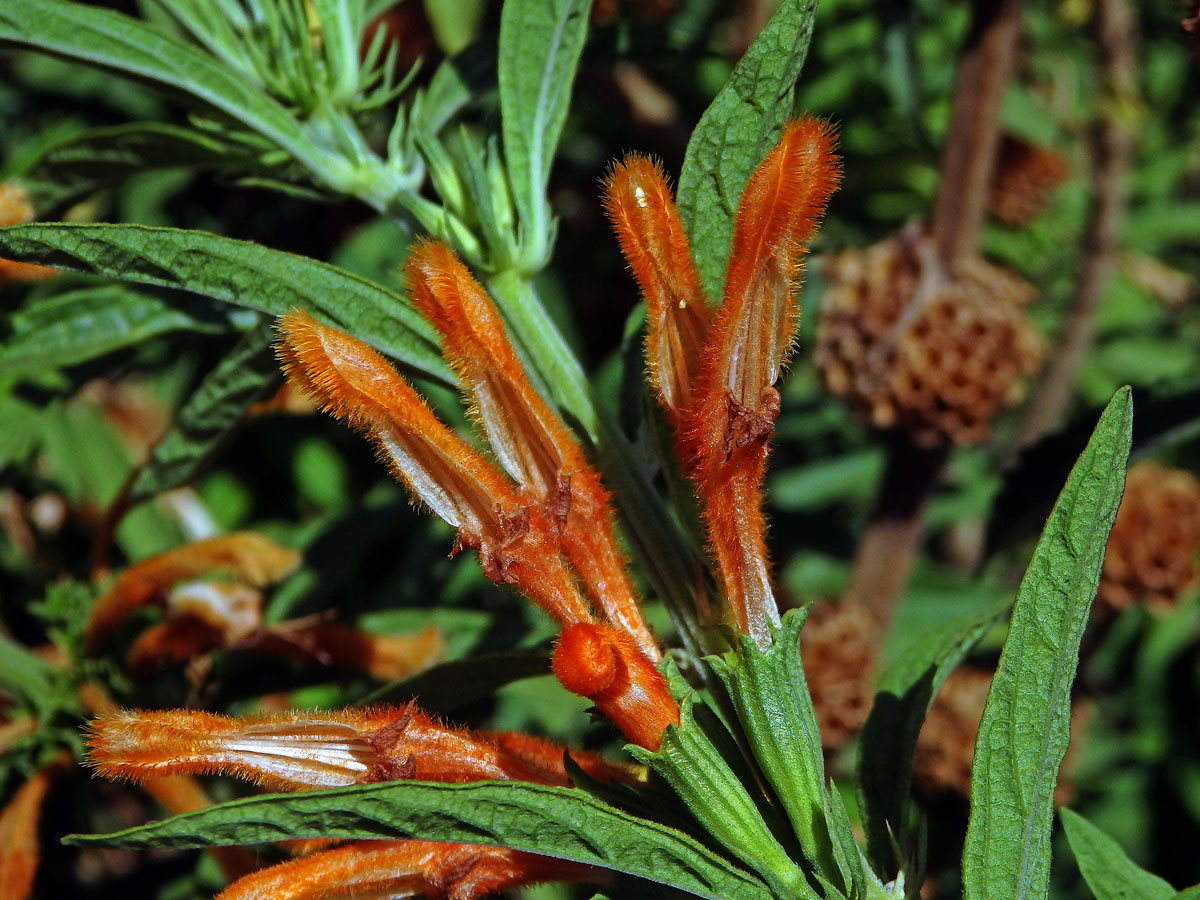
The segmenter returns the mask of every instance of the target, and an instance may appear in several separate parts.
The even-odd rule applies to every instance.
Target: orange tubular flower
[[[8,900],[24,900],[31,894],[38,863],[38,850],[37,831],[41,807],[53,776],[62,763],[54,763],[34,773],[19,789],[0,813],[0,896]]]
[[[711,315],[705,303],[685,233],[662,168],[646,157],[632,153],[613,169],[605,183],[605,207],[624,254],[639,285],[647,306],[646,353],[650,379],[674,428],[680,429],[683,410],[689,405],[693,383],[699,367],[699,355],[709,328]]]
[[[242,532],[227,536],[192,542],[134,564],[125,570],[93,607],[85,632],[89,650],[95,653],[133,612],[147,604],[164,602],[168,591],[178,582],[214,571],[222,571],[254,586],[262,586],[279,580],[299,563],[299,555],[254,532]]]
[[[611,874],[591,866],[498,847],[409,840],[356,842],[277,865],[243,878],[222,892],[215,900],[338,900],[355,897],[443,897],[449,900],[472,900],[503,890],[546,881],[603,883],[611,879]]]
[[[562,786],[570,785],[562,760],[563,746],[541,748],[535,757],[531,749],[444,726],[411,704],[405,707],[380,707],[375,709],[261,714],[238,718],[197,711],[122,711],[105,714],[92,721],[89,737],[89,763],[103,776],[145,780],[167,775],[219,773],[231,774],[277,790],[297,790],[401,779],[444,782],[515,780]],[[627,780],[627,772],[586,754],[582,758],[597,776]]]
[[[458,547],[477,549],[484,573],[495,583],[513,584],[553,617],[564,623],[593,620],[593,615],[560,555],[551,524],[542,511],[523,504],[517,491],[490,463],[443,424],[401,376],[376,351],[342,333],[319,324],[305,313],[295,312],[281,319],[279,355],[289,378],[320,402],[326,411],[368,435],[395,476],[438,515],[458,530]]]
[[[771,434],[781,401],[774,387],[790,354],[798,312],[796,296],[805,243],[810,240],[839,178],[834,135],[828,123],[804,116],[787,125],[778,144],[755,171],[740,200],[723,302],[704,347],[701,367],[684,420],[683,441],[688,455],[687,468],[697,487],[713,552],[739,630],[751,636],[761,647],[770,644],[769,624],[779,620],[770,580],[760,491]]]
[[[723,301],[715,320],[710,324],[683,229],[661,169],[644,157],[633,155],[617,166],[606,181],[606,207],[625,256],[639,284],[647,306],[647,365],[660,401],[674,427],[686,472],[696,485],[712,551],[738,629],[765,647],[770,641],[770,625],[779,621],[770,578],[760,494],[769,438],[780,407],[775,386],[789,355],[798,313],[795,298],[805,244],[810,239],[840,176],[831,126],[808,116],[787,125],[779,142],[754,173],[740,199]]]
[[[612,622],[627,631],[654,662],[662,656],[643,618],[615,536],[611,500],[597,472],[587,463],[583,450],[559,418],[532,387],[511,344],[500,317],[482,287],[447,245],[423,240],[409,258],[407,269],[409,286],[416,306],[442,334],[447,360],[473,394],[475,412],[501,465],[559,529],[559,547],[577,573],[591,598]]]

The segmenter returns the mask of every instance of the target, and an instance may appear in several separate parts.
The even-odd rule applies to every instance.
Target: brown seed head
[[[1034,289],[1010,271],[978,259],[962,261],[952,279],[935,266],[926,238],[907,232],[860,251],[844,251],[832,260],[827,269],[828,285],[823,301],[815,358],[827,390],[847,400],[871,426],[882,429],[900,428],[921,446],[935,446],[949,439],[963,445],[978,444],[988,436],[992,419],[999,410],[1020,400],[1022,378],[1037,370],[1042,356],[1042,341],[1028,321],[1024,310],[1034,297]]]
[[[845,745],[861,728],[865,722],[873,700],[878,628],[872,616],[860,607],[832,602],[819,602],[812,607],[801,634],[801,649],[808,686],[812,697],[823,746],[828,750],[835,750]]]
[[[1165,467],[1153,462],[1141,462],[1129,469],[1123,499],[1108,542],[1097,601],[1098,607],[1109,611],[1125,609],[1137,602],[1143,602],[1151,611],[1164,612],[1173,607],[1182,595],[1200,579],[1197,555],[1200,550],[1200,480],[1187,471]]]

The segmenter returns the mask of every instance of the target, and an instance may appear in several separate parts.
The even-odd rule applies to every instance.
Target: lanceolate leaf
[[[498,70],[504,148],[510,182],[526,240],[538,257],[548,250],[550,215],[545,193],[550,169],[566,115],[576,69],[587,31],[590,0],[508,0],[501,11]]]
[[[1129,388],[1122,388],[1108,405],[1089,443],[1071,473],[1042,534],[1018,592],[1009,633],[980,724],[972,772],[971,813],[964,852],[964,884],[967,900],[1044,898],[1048,891],[1054,787],[1069,738],[1070,694],[1078,662],[1078,650],[1098,583],[1107,537],[1121,499],[1133,421]]]
[[[972,647],[1009,607],[1007,599],[1002,606],[982,616],[975,614],[963,620],[953,621],[923,638],[904,652],[881,677],[871,711],[862,733],[858,769],[861,806],[867,839],[868,855],[879,876],[890,880],[896,873],[898,863],[892,841],[905,851],[912,764],[918,734],[930,704],[947,677]]]
[[[370,281],[312,259],[200,231],[130,225],[39,223],[0,229],[0,256],[110,277],[131,282],[177,288],[277,316],[299,307],[391,356],[417,372],[447,384],[453,384],[428,327],[403,297]]]
[[[119,349],[137,344],[159,335],[177,331],[220,332],[225,324],[214,310],[201,309],[202,301],[190,300],[191,309],[173,305],[165,299],[136,291],[119,284],[85,288],[42,299],[11,317],[14,335],[0,347],[0,373],[41,371],[74,365]]]
[[[404,838],[500,845],[601,866],[715,900],[769,900],[771,895],[756,877],[736,868],[684,834],[661,824],[626,814],[581,791],[511,782],[444,784],[398,781],[337,789],[243,799],[112,834],[67,837],[68,843],[128,847],[180,848],[274,841],[297,837]]]
[[[153,26],[121,14],[90,5],[64,0],[5,0],[0,6],[0,42],[18,44],[130,75],[188,94],[207,106],[219,110],[283,148],[312,171],[342,174],[348,163],[318,148],[307,138],[297,120],[242,75],[226,67],[205,52]]]
[[[1173,900],[1176,896],[1176,890],[1164,880],[1142,869],[1129,859],[1119,844],[1081,816],[1068,809],[1061,809],[1060,816],[1069,845],[1086,883],[1098,900]]]
[[[692,254],[708,297],[715,302],[721,295],[737,203],[752,171],[776,142],[793,108],[794,88],[809,48],[817,0],[784,0],[743,57],[720,92],[703,115],[688,144],[677,192],[679,211],[690,238]]]
[[[169,124],[146,122],[85,130],[48,148],[19,176],[40,216],[50,217],[96,190],[120,182],[133,175],[156,169],[179,168],[246,169],[254,164],[251,151],[202,132]]]
[[[189,482],[229,435],[252,403],[263,397],[268,388],[279,381],[279,369],[272,350],[275,333],[269,321],[246,333],[234,348],[200,384],[182,407],[171,430],[156,448],[135,482],[130,495],[130,502],[135,503]]]

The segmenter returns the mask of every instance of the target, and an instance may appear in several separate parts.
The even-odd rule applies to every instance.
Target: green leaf
[[[669,725],[663,735],[660,748],[654,752],[631,745],[626,748],[639,760],[661,775],[707,833],[752,867],[781,895],[817,899],[802,872],[774,837],[749,793],[693,716],[691,696],[681,704],[680,726]]]
[[[823,753],[818,728],[800,654],[799,637],[807,613],[795,610],[786,613],[781,628],[773,632],[773,644],[764,653],[751,638],[738,634],[736,651],[717,657],[705,658],[726,687],[755,757],[783,805],[807,858],[812,861],[826,878],[835,879],[837,874],[830,837],[824,818],[825,777]]]
[[[342,158],[321,149],[308,139],[297,119],[255,85],[199,49],[155,27],[119,13],[84,4],[62,0],[6,0],[0,7],[0,43],[16,44],[133,76],[183,93],[231,117],[287,151],[320,178],[323,172],[334,181],[346,181],[349,164]]]
[[[41,719],[51,715],[55,707],[56,700],[61,693],[57,686],[58,674],[46,661],[6,636],[0,633],[0,690],[25,702]]]
[[[137,476],[130,494],[130,503],[134,504],[190,482],[204,465],[218,450],[240,421],[251,404],[262,398],[279,377],[279,369],[271,347],[276,334],[271,323],[264,323],[243,335],[233,349],[204,379],[179,411],[172,429],[155,448],[149,460]]]
[[[785,0],[754,41],[697,125],[688,144],[677,191],[679,212],[690,239],[691,251],[707,295],[714,302],[719,300],[730,248],[737,203],[751,173],[777,141],[793,107],[795,85],[808,52],[818,0]]]
[[[972,771],[971,812],[964,852],[963,879],[967,900],[990,898],[1044,898],[1048,890],[1054,787],[1069,738],[1070,694],[1078,661],[1078,650],[1098,583],[1107,537],[1121,499],[1132,428],[1131,392],[1126,386],[1117,393],[1104,412],[1090,442],[1073,469],[1040,538],[1017,595],[1011,625],[980,725]]]
[[[102,285],[73,291],[39,300],[10,317],[14,335],[0,347],[0,373],[27,373],[67,367],[175,331],[220,332],[227,326],[212,309],[205,309],[196,301],[175,305],[164,299],[117,285]]]
[[[930,704],[945,680],[970,649],[1011,605],[1006,597],[1002,605],[982,615],[975,613],[947,624],[927,634],[906,649],[881,677],[872,708],[861,735],[858,777],[868,854],[880,878],[891,879],[904,860],[896,858],[895,847],[906,851],[912,764],[918,735]]]
[[[0,229],[0,255],[133,282],[177,288],[276,316],[300,308],[378,349],[421,374],[447,385],[454,385],[429,328],[405,298],[374,283],[312,259],[200,231],[131,225],[40,223]]]
[[[1176,890],[1164,880],[1140,868],[1126,854],[1118,843],[1077,813],[1065,808],[1059,813],[1069,845],[1085,881],[1098,900],[1174,900]]]
[[[498,845],[595,865],[642,878],[713,900],[770,900],[771,895],[754,876],[736,868],[684,834],[661,824],[623,813],[581,791],[515,782],[444,784],[399,781],[293,794],[276,794],[243,799],[107,835],[73,835],[63,839],[69,844],[123,847],[185,848],[273,841],[299,837],[402,838]]]
[[[50,217],[99,189],[119,183],[132,176],[154,170],[183,168],[246,169],[256,165],[251,152],[199,131],[163,123],[139,122],[119,126],[87,129],[45,149],[19,176],[40,216]]]
[[[501,7],[498,71],[504,149],[509,179],[520,217],[527,264],[533,271],[543,266],[548,255],[552,228],[546,194],[550,170],[565,119],[578,63],[587,31],[591,0],[510,0]]]

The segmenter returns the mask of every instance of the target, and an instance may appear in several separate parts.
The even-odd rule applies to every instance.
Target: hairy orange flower
[[[770,579],[761,492],[769,439],[781,402],[775,387],[790,353],[798,312],[796,296],[805,248],[840,178],[833,129],[821,120],[803,116],[787,125],[779,142],[751,176],[739,203],[723,301],[715,318],[710,324],[684,233],[663,175],[657,166],[640,156],[629,157],[608,177],[606,206],[624,252],[647,304],[647,360],[650,377],[675,429],[684,468],[695,484],[717,569],[737,627],[762,646],[770,643],[770,626],[780,621]]]
[[[624,254],[639,285],[647,307],[646,356],[650,379],[673,426],[680,428],[682,411],[690,404],[692,386],[699,368],[699,355],[709,328],[711,315],[705,302],[684,230],[661,166],[646,157],[632,153],[616,166],[605,181],[605,207]]]
[[[560,622],[593,621],[594,615],[558,552],[552,524],[541,510],[524,504],[515,488],[495,467],[444,425],[409,385],[376,351],[342,333],[321,325],[303,313],[291,313],[279,322],[283,340],[278,351],[287,375],[321,403],[326,411],[347,421],[373,441],[395,477],[410,488],[413,494],[458,530],[458,547],[476,549],[485,574],[494,582],[512,584]]]
[[[442,725],[414,705],[356,710],[272,713],[237,718],[198,711],[118,711],[99,716],[90,724],[88,761],[101,775],[142,781],[164,775],[217,773],[230,774],[278,790],[295,790],[375,782],[400,778],[445,782],[485,780],[517,780],[565,786],[569,783],[561,758],[566,749],[559,744],[556,761],[548,747],[534,753],[528,748]],[[606,771],[598,758],[588,758],[588,766],[597,773]],[[627,780],[629,772],[613,767],[606,775]]]
[[[406,840],[397,841],[375,840],[356,842],[277,865],[242,878],[219,895],[217,900],[335,900],[364,897],[443,897],[452,900],[473,900],[499,891],[545,881],[605,883],[611,879],[611,874],[590,866],[499,847]]]
[[[564,628],[555,649],[552,668],[560,683],[569,690],[587,698],[632,741],[653,751],[660,746],[663,731],[670,724],[679,725],[679,711],[662,678],[628,636],[619,629],[603,624],[578,623]]]
[[[21,785],[6,806],[0,812],[0,896],[8,900],[25,900],[31,893],[39,859],[37,833],[41,807],[53,775],[61,766],[55,763],[36,772]]]
[[[610,621],[627,631],[653,661],[661,658],[658,646],[645,623],[615,537],[611,499],[595,469],[587,462],[582,447],[532,386],[489,297],[450,248],[441,242],[421,241],[410,257],[406,269],[414,303],[442,335],[447,359],[472,394],[475,412],[500,463],[559,530],[559,545],[593,601]]]

